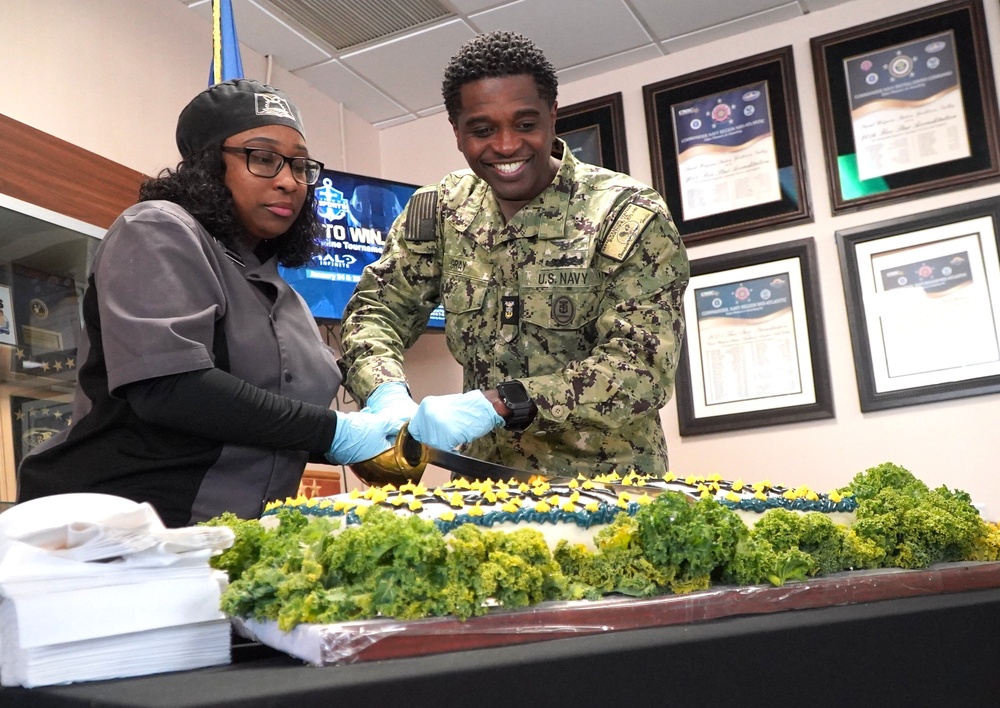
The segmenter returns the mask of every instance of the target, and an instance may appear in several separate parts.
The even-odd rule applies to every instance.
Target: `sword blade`
[[[426,450],[426,461],[469,479],[503,481],[511,479],[526,482],[539,477],[548,478],[548,476],[466,456],[456,452],[443,450],[424,445],[415,439],[404,430],[400,433],[405,436],[402,449],[407,462],[415,466],[420,462]]]

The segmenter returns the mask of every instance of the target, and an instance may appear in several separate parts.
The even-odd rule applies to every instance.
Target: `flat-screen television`
[[[294,269],[279,267],[280,274],[306,300],[313,316],[318,320],[341,320],[345,307],[359,280],[364,267],[378,259],[382,252],[390,227],[416,189],[416,185],[324,169],[315,188],[316,207],[322,229],[321,252],[304,266]],[[444,328],[444,313],[440,305],[431,315],[428,327]]]

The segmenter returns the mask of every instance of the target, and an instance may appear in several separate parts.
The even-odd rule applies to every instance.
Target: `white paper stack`
[[[219,597],[226,584],[225,574],[210,569],[209,557],[233,543],[230,529],[201,527],[166,529],[151,506],[112,496],[95,494],[69,494],[37,499],[14,507],[0,515],[0,685],[27,687],[132,676],[224,664],[230,661],[230,622],[219,609]]]

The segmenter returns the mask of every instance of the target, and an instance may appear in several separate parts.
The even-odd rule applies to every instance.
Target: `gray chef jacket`
[[[342,380],[333,351],[324,343],[303,299],[278,275],[274,256],[262,264],[248,248],[228,249],[218,242],[182,207],[167,201],[146,201],[132,206],[115,221],[97,250],[84,300],[84,331],[78,351],[78,383],[71,426],[29,454],[19,469],[20,499],[66,492],[103,492],[152,503],[169,526],[193,523],[230,511],[245,519],[259,516],[265,502],[295,494],[308,456],[306,451],[218,442],[141,421],[118,393],[125,384],[216,366],[265,391],[328,408]]]

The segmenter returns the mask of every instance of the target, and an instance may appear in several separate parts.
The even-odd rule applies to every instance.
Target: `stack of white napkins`
[[[150,505],[102,494],[65,494],[28,501],[0,514],[0,685],[27,687],[132,676],[225,664],[230,662],[230,622],[219,608],[219,598],[226,585],[226,575],[210,568],[209,557],[233,543],[233,534],[227,527],[166,528]]]

